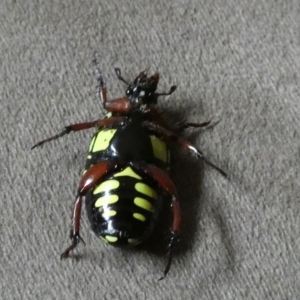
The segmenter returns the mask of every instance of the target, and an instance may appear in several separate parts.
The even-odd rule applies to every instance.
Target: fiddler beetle
[[[122,76],[119,68],[115,68],[117,78],[128,85],[125,97],[109,100],[107,98],[107,90],[101,73],[98,68],[96,59],[94,59],[96,77],[98,82],[97,91],[100,97],[103,107],[107,112],[105,118],[94,121],[69,125],[60,133],[35,144],[32,149],[70,133],[96,127],[96,132],[91,140],[84,173],[78,185],[72,218],[71,236],[71,243],[61,255],[62,259],[68,257],[70,253],[82,239],[80,235],[80,222],[83,197],[85,197],[86,208],[91,227],[95,234],[111,245],[120,247],[129,246],[134,246],[142,242],[150,236],[158,219],[162,201],[169,200],[172,211],[171,238],[169,244],[168,260],[160,280],[164,278],[169,271],[172,261],[174,244],[178,241],[181,218],[179,199],[177,190],[169,174],[169,164],[170,160],[168,142],[172,141],[187,149],[223,175],[227,177],[225,172],[205,158],[200,150],[196,149],[191,143],[179,135],[180,130],[190,127],[205,127],[211,122],[197,123],[182,122],[170,130],[155,107],[158,97],[171,95],[177,87],[173,85],[167,93],[157,93],[156,91],[159,80],[158,72],[148,78],[146,70],[142,72],[129,84]]]

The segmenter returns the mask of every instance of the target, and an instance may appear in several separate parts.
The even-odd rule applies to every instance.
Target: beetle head
[[[149,77],[147,77],[147,72],[143,71],[136,77],[134,81],[130,84],[129,85],[126,91],[126,95],[130,100],[130,101],[134,107],[140,107],[143,105],[156,104],[157,102],[157,94],[154,92],[156,91],[159,80],[159,74],[157,73]]]
[[[160,96],[165,96],[170,95],[176,90],[176,86],[171,86],[169,92],[165,93],[156,93],[157,86],[159,81],[159,75],[157,72],[153,75],[149,77],[147,75],[147,71],[142,71],[134,80],[130,85],[121,75],[121,72],[119,68],[115,68],[115,71],[118,77],[118,79],[124,82],[129,85],[128,86],[126,91],[126,95],[130,101],[133,108],[140,108],[144,107],[148,105],[152,105],[157,103],[157,98]]]

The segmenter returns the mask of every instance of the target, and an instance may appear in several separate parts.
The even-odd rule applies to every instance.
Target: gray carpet
[[[290,299],[300,299],[300,249],[299,244],[300,152],[300,42],[299,1],[198,1],[129,1],[123,0],[101,1],[13,1],[3,0],[0,5],[1,109],[1,218],[1,299]],[[124,77],[130,80],[146,67],[161,74],[159,91],[167,91],[173,83],[179,87],[172,96],[160,99],[159,108],[170,121],[175,122],[184,118],[200,122],[212,119],[217,123],[206,130],[187,130],[184,135],[204,152],[207,158],[230,174],[229,181],[208,166],[196,161],[188,152],[175,150],[174,177],[180,193],[183,210],[182,236],[169,275],[164,281],[158,282],[166,262],[164,236],[161,251],[154,235],[148,246],[126,251],[107,246],[90,231],[85,210],[82,217],[82,235],[87,245],[80,244],[73,259],[60,261],[59,254],[68,244],[69,218],[77,184],[83,169],[89,140],[94,130],[73,134],[32,151],[30,147],[36,142],[60,131],[64,125],[101,118],[104,112],[95,93],[96,82],[91,61],[95,50],[98,54],[99,64],[106,78],[110,99],[123,96],[125,88],[112,71],[115,66],[122,68]],[[162,226],[155,235],[169,236],[167,230]],[[160,217],[165,220],[170,212],[166,208]]]

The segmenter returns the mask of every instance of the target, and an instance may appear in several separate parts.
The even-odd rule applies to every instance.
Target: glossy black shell
[[[141,164],[145,163],[149,164],[153,164],[161,168],[167,169],[169,164],[169,152],[165,142],[152,134],[142,126],[143,116],[141,111],[135,111],[132,115],[128,116],[123,123],[117,126],[103,129],[96,132],[92,140],[86,165],[86,170],[95,164],[106,160],[111,161],[115,160],[124,163],[124,167],[116,172],[108,174],[103,180],[95,185],[86,195],[86,207],[92,230],[106,241],[115,246],[120,246],[135,245],[143,241],[150,235],[157,220],[161,205],[162,192],[157,183],[142,172],[135,169],[133,163]]]

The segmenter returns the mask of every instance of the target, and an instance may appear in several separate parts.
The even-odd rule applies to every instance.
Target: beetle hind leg
[[[170,241],[168,247],[169,250],[168,255],[168,260],[164,270],[163,275],[159,279],[159,281],[166,277],[170,269],[173,257],[174,249],[175,244],[179,241],[179,232],[181,221],[181,213],[179,199],[178,194],[176,188],[174,184],[167,173],[159,168],[153,165],[143,164],[136,164],[136,163],[132,165],[149,176],[156,181],[161,188],[167,195],[171,196],[171,200],[172,215],[173,219],[171,229],[171,236]]]
[[[68,257],[70,252],[76,247],[79,242],[80,241],[81,241],[85,244],[79,233],[80,225],[81,210],[82,204],[82,196],[78,196],[75,203],[73,215],[72,219],[73,219],[72,223],[72,227],[70,233],[70,237],[72,242],[70,246],[66,248],[64,252],[61,254],[60,258],[63,259]]]
[[[77,195],[72,216],[72,227],[70,235],[71,241],[71,245],[67,247],[61,255],[61,259],[69,257],[69,253],[78,245],[79,241],[85,242],[83,240],[80,236],[80,222],[81,214],[82,200],[86,193],[110,171],[117,168],[118,166],[117,164],[105,161],[97,164],[88,169],[83,176],[79,184],[77,191]]]

